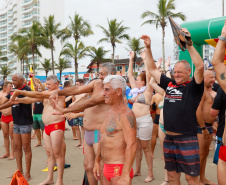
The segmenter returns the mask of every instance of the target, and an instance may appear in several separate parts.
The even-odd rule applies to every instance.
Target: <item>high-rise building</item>
[[[43,25],[44,21],[44,17],[48,17],[50,15],[54,15],[56,23],[60,22],[63,29],[64,25],[64,0],[5,0],[5,1],[0,11],[0,48],[3,55],[2,57],[9,57],[7,62],[0,60],[0,66],[4,66],[9,65],[12,70],[12,74],[17,72],[21,72],[21,67],[20,63],[15,55],[8,50],[11,42],[11,36],[15,33],[22,28],[27,28],[31,27],[34,20],[39,21]],[[38,66],[37,69],[41,68],[40,62],[44,61],[44,58],[51,59],[51,50],[41,47],[40,51],[42,55],[42,58],[35,55],[35,62]],[[57,60],[62,46],[59,40],[56,40],[54,43],[55,48],[54,53],[54,58],[56,62]],[[36,75],[45,75],[44,71],[40,70],[36,70]],[[28,56],[29,64],[33,64],[32,56],[30,55]]]

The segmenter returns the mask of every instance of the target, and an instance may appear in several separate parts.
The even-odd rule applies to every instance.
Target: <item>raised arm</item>
[[[136,151],[137,147],[136,138],[136,119],[132,111],[129,112],[129,113],[122,118],[123,124],[122,126],[123,130],[124,138],[126,145],[125,156],[125,160],[120,179],[119,178],[118,184],[123,184],[123,183],[127,184],[129,181],[129,175],[135,159]]]
[[[194,77],[197,84],[201,84],[203,80],[204,68],[204,63],[200,55],[194,47],[193,45],[191,46],[190,47],[187,43],[186,46],[186,47],[190,55],[191,59],[195,66],[195,68]],[[182,31],[187,34],[190,34],[186,28],[182,28]]]
[[[157,84],[155,81],[156,80],[152,77],[151,76],[150,84],[153,89],[163,96],[164,96],[165,92],[166,91],[159,86]]]
[[[134,55],[135,55],[134,51],[130,51],[130,55],[129,53],[130,56],[129,61],[128,76],[130,84],[132,89],[135,88],[135,79],[133,75],[133,67]]]
[[[226,70],[226,66],[224,64],[225,51],[226,37],[226,20],[225,18],[225,23],[221,33],[221,37],[225,38],[224,39],[224,41],[220,39],[219,40],[216,47],[213,57],[212,63],[216,73],[216,78],[219,84],[226,94],[226,74],[225,76]]]
[[[149,73],[150,71],[151,77],[152,75],[157,82],[157,83],[161,83],[160,82],[161,73],[158,70],[155,64],[155,62],[152,55],[151,46],[150,48],[151,42],[150,37],[146,35],[144,35],[140,38],[144,40],[145,50],[146,54],[147,66]]]
[[[46,99],[50,97],[51,93],[50,91],[45,91],[41,92],[35,91],[26,91],[16,90],[13,94],[10,100],[13,101],[14,101],[17,96],[21,95],[33,98],[38,98],[42,99],[46,98]]]
[[[35,84],[39,86],[42,90],[42,91],[46,91],[45,87],[44,86],[39,79],[35,78],[34,79]]]
[[[168,60],[165,61],[165,65],[166,75],[167,77],[171,78],[170,69],[169,70],[170,64],[170,56],[168,56]]]
[[[54,100],[55,108],[55,109],[59,111],[64,114],[70,112],[78,113],[83,111],[87,108],[88,108],[92,107],[96,105],[105,103],[105,100],[103,94],[99,94],[99,95],[91,97],[92,98],[85,99],[85,100],[78,103],[72,106],[67,107],[69,108],[64,108],[64,109],[59,107],[55,102]]]

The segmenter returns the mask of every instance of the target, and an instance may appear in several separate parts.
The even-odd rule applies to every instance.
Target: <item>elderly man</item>
[[[103,81],[105,77],[112,74],[116,74],[116,70],[114,64],[108,62],[102,64],[100,68],[99,75],[99,79],[94,80],[87,84],[82,86],[76,86],[70,87],[66,89],[56,91],[51,97],[53,101],[57,99],[57,95],[64,96],[76,95],[84,93],[90,93],[90,97],[78,103],[63,110],[57,109],[63,113],[74,112],[80,112],[84,111],[83,127],[85,131],[84,140],[84,167],[87,173],[89,183],[93,185],[97,185],[98,183],[93,174],[93,169],[94,165],[95,155],[97,151],[100,137],[100,133],[99,131],[101,126],[105,119],[105,117],[110,107],[104,103],[103,88]],[[55,108],[60,108],[56,106]]]
[[[54,110],[48,98],[53,90],[57,90],[59,87],[59,80],[55,75],[51,75],[47,77],[46,84],[48,91],[39,92],[37,91],[28,92],[19,90],[14,92],[13,96],[11,97],[11,101],[15,103],[23,103],[27,104],[30,103],[43,101],[44,111],[43,109],[42,120],[45,125],[43,138],[44,138],[45,147],[48,158],[48,178],[39,185],[53,184],[53,175],[55,163],[57,163],[58,178],[56,184],[59,185],[63,185],[63,176],[65,160],[65,151],[66,146],[64,141],[65,121],[62,115],[53,115]],[[57,103],[60,107],[64,107],[65,101],[65,96],[60,96]],[[29,97],[14,99],[19,95],[27,96]]]
[[[106,118],[101,127],[101,138],[95,162],[94,175],[99,181],[100,177],[100,160],[102,159],[104,163],[104,167],[103,174],[104,172],[103,184],[123,184],[127,185],[132,184],[133,172],[132,168],[135,157],[136,150],[137,146],[136,141],[136,119],[134,113],[129,109],[125,103],[123,98],[126,90],[126,83],[124,79],[120,76],[116,75],[105,77],[104,82],[104,91],[105,103],[111,107],[106,116]]]
[[[188,184],[198,184],[198,178],[200,170],[199,148],[197,134],[197,127],[196,110],[203,94],[204,88],[203,78],[204,66],[203,62],[200,56],[193,46],[186,45],[188,51],[192,60],[195,65],[194,79],[190,81],[191,68],[187,61],[183,60],[176,63],[174,69],[174,76],[175,80],[173,80],[160,73],[157,68],[153,59],[150,45],[152,40],[147,36],[145,35],[140,38],[144,40],[145,48],[146,48],[147,66],[151,74],[160,85],[166,92],[163,111],[164,111],[164,128],[166,131],[166,136],[164,142],[164,152],[165,168],[167,171],[169,178],[170,184],[174,184],[179,185],[181,172],[185,173],[185,176]],[[185,33],[190,34],[186,29],[182,29]]]
[[[225,23],[221,33],[221,36],[219,36],[219,40],[215,50],[212,62],[214,68],[216,73],[216,77],[219,84],[226,94],[226,67],[224,64],[225,51],[226,41],[226,21],[225,19]],[[220,185],[224,185],[226,181],[225,171],[226,171],[226,128],[225,126],[224,130],[224,134],[222,140],[223,144],[220,148],[219,154],[218,169],[218,184]],[[225,110],[226,108],[226,98],[224,104],[225,106]]]
[[[0,106],[0,110],[7,108],[12,106],[12,114],[14,122],[13,131],[14,145],[14,149],[17,165],[17,169],[22,173],[23,173],[22,162],[22,158],[23,154],[22,149],[22,147],[25,154],[25,156],[26,170],[24,176],[27,181],[31,178],[30,172],[32,155],[31,146],[31,133],[33,122],[32,113],[32,109],[31,104],[15,104],[10,101],[9,100],[13,93],[14,92],[10,92],[7,96],[2,99],[2,101],[3,105]],[[12,76],[12,81],[15,88],[21,90],[25,92],[31,91],[31,90],[28,86],[24,85],[24,76],[21,74],[17,73]],[[24,96],[20,96],[18,97],[22,97]]]

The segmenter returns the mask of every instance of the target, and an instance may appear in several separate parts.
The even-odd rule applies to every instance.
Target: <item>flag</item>
[[[34,86],[33,80],[31,76],[31,81],[30,79],[31,83],[30,86],[31,90],[35,91]],[[33,70],[31,64],[30,66],[30,73],[34,74],[33,73]]]

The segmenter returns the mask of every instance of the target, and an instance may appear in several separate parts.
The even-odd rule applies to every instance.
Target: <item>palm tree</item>
[[[46,80],[47,78],[48,72],[52,70],[52,65],[51,67],[50,59],[44,59],[44,62],[41,62],[42,68],[38,68],[45,71],[46,75]]]
[[[86,37],[93,34],[93,32],[89,23],[83,19],[80,15],[75,12],[75,16],[72,18],[73,17],[69,17],[70,19],[70,23],[65,29],[61,30],[59,36],[61,36],[62,41],[64,41],[72,37],[74,38],[75,42],[80,40],[82,36],[83,37]]]
[[[35,75],[35,54],[36,54],[41,57],[42,56],[39,50],[39,46],[43,46],[47,48],[49,48],[49,43],[47,39],[43,34],[43,31],[41,26],[39,22],[35,21],[33,21],[33,23],[31,27],[29,28],[24,28],[20,29],[18,33],[16,33],[12,36],[12,40],[15,41],[21,42],[22,44],[21,52],[23,53],[25,51],[30,51],[27,53],[31,53],[32,55],[33,63],[33,67],[34,73]]]
[[[88,55],[89,56],[91,57],[91,64],[97,63],[97,74],[99,71],[99,65],[107,60],[106,58],[105,60],[105,56],[107,52],[108,54],[109,50],[104,50],[104,48],[102,47],[94,48],[96,47],[91,47]]]
[[[61,24],[59,23],[55,23],[54,16],[55,15],[50,15],[48,18],[44,18],[44,22],[43,31],[45,36],[48,40],[50,46],[51,52],[52,62],[52,66],[53,74],[55,74],[54,69],[54,59],[53,50],[55,49],[54,47],[54,43],[55,39],[59,37],[59,28]]]
[[[107,29],[99,25],[96,25],[101,28],[105,36],[105,38],[100,39],[99,42],[110,42],[112,46],[113,50],[112,58],[112,62],[114,63],[114,59],[116,43],[123,43],[119,40],[125,39],[127,40],[129,39],[129,35],[124,32],[129,29],[129,27],[125,27],[122,25],[123,21],[119,22],[118,24],[117,19],[113,19],[115,20],[108,20],[108,27]]]
[[[83,58],[83,57],[87,56],[87,54],[89,50],[90,47],[85,47],[85,44],[84,46],[83,42],[76,41],[74,47],[72,44],[68,43],[65,44],[60,54],[60,56],[64,55],[66,57],[72,58],[74,60],[75,74],[75,78],[78,79],[78,60]]]
[[[141,51],[144,47],[141,46],[140,38],[136,38],[135,37],[131,38],[128,42],[129,49],[126,50],[128,51],[133,51],[134,53],[134,59],[133,63],[134,67],[133,66],[134,72],[135,74],[135,63],[137,56],[138,55],[142,52]]]
[[[8,75],[12,72],[9,66],[1,66],[0,74],[3,75],[3,80],[7,78]]]
[[[173,14],[172,10],[175,10],[174,0],[159,0],[157,7],[158,8],[158,12],[157,14],[150,11],[145,11],[141,16],[141,18],[144,18],[149,17],[154,19],[150,19],[144,22],[142,25],[147,24],[155,24],[157,29],[160,25],[162,28],[162,50],[163,58],[162,56],[163,62],[163,68],[165,71],[165,53],[164,42],[165,32],[165,28],[167,25],[167,20],[169,15],[172,18],[179,18],[184,21],[185,21],[186,17],[182,12],[174,13]]]
[[[66,60],[62,58],[59,58],[59,63],[55,63],[56,66],[55,69],[58,69],[60,73],[60,82],[61,80],[62,71],[66,69],[72,67],[70,65],[70,61]]]

